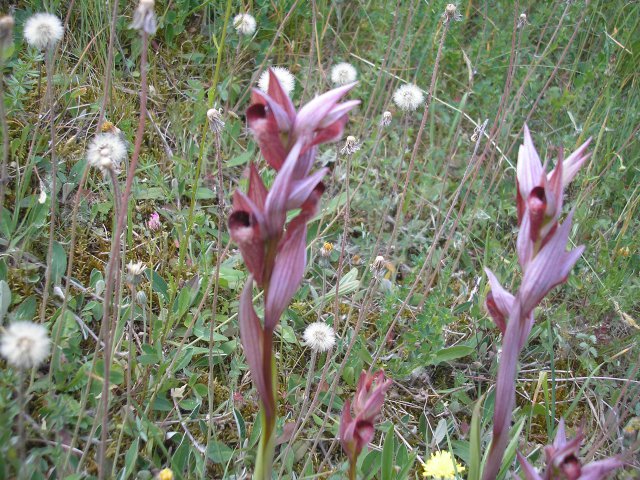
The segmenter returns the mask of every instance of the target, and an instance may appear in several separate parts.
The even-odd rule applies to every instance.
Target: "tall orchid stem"
[[[273,412],[269,414],[263,404],[261,411],[261,426],[262,428],[253,480],[272,480],[273,459],[275,451],[275,429],[277,414],[277,408],[275,399],[276,385],[276,378],[275,357],[272,351],[272,333],[265,332],[263,350],[263,364],[270,372],[272,383],[271,393],[272,397]]]
[[[51,148],[51,183],[50,206],[50,217],[49,238],[46,263],[45,280],[40,311],[40,323],[44,323],[46,307],[48,301],[51,278],[51,266],[53,250],[53,242],[55,231],[56,216],[55,214],[57,201],[57,163],[55,145],[55,121],[53,91],[53,60],[54,48],[49,48],[46,53],[46,73],[47,77],[46,90],[46,103],[49,107],[49,111]]]
[[[114,321],[112,321],[112,304],[115,300],[114,289],[116,282],[117,271],[120,266],[120,245],[126,217],[128,201],[130,196],[137,166],[141,150],[147,112],[147,65],[148,33],[141,31],[142,43],[140,67],[141,75],[140,114],[138,127],[135,140],[134,149],[126,181],[125,189],[120,202],[121,207],[118,212],[115,231],[112,240],[110,255],[106,270],[106,279],[104,295],[102,327],[104,346],[104,371],[101,400],[102,404],[102,417],[101,436],[98,453],[98,480],[104,479],[106,474],[106,450],[108,437],[109,417],[109,384],[112,347],[112,333]],[[118,308],[113,308],[115,317]]]
[[[527,321],[526,317],[522,315],[519,295],[516,295],[503,340],[503,349],[498,369],[495,393],[493,436],[491,445],[483,473],[483,480],[492,480],[496,478],[502,463],[504,452],[508,443],[511,420],[513,416],[513,410],[515,403],[515,382],[517,370],[518,357],[520,353],[519,342],[522,328],[524,328]]]
[[[355,461],[349,460],[349,469],[348,476],[349,480],[356,480],[357,478],[357,462]]]

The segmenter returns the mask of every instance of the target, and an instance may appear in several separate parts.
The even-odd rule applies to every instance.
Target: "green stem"
[[[194,183],[191,194],[189,212],[187,222],[187,227],[184,238],[180,240],[178,265],[179,273],[183,271],[184,262],[194,221],[194,212],[196,200],[196,196],[199,179],[206,147],[206,140],[208,129],[208,122],[205,120],[202,125],[202,131],[198,157],[196,167]],[[217,57],[213,80],[208,93],[208,108],[212,108],[217,94],[217,86],[219,81],[223,49],[225,44],[227,27],[231,11],[231,0],[227,0],[224,23],[221,39],[217,51]]]
[[[356,461],[350,461],[349,464],[349,472],[348,476],[349,480],[356,480],[357,478],[357,474]]]

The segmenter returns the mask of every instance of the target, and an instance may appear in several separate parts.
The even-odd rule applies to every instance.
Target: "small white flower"
[[[112,169],[116,172],[119,171],[121,163],[127,155],[127,148],[120,136],[116,134],[108,133],[103,133],[95,136],[92,140],[87,149],[87,160],[90,166],[99,169],[104,172]]]
[[[354,66],[348,63],[345,62],[334,65],[331,70],[331,79],[334,84],[340,86],[348,84],[356,81],[357,77],[357,72]]]
[[[333,328],[322,322],[314,322],[306,327],[303,336],[305,344],[314,351],[323,352],[327,351],[334,346],[336,337]]]
[[[38,199],[38,203],[43,204],[46,202],[47,197],[46,193],[42,184],[41,183],[40,189],[41,187],[40,193]]]
[[[220,133],[224,127],[225,123],[222,119],[222,108],[218,109],[212,108],[207,111],[207,116],[209,123],[210,128],[213,133]]]
[[[273,71],[286,94],[290,96],[294,89],[295,85],[295,78],[287,68],[278,66],[270,67]],[[259,89],[265,92],[268,92],[269,82],[269,71],[265,70],[260,76],[258,84]]]
[[[394,93],[393,98],[394,103],[402,110],[407,111],[415,111],[424,101],[424,95],[421,89],[413,84],[404,84],[397,89]]]
[[[340,151],[341,154],[346,155],[351,155],[357,151],[361,148],[361,146],[357,139],[353,136],[347,136],[344,147]]]
[[[43,50],[52,47],[62,39],[64,32],[64,28],[60,19],[55,15],[47,13],[37,13],[32,16],[26,21],[23,34],[25,39],[29,45],[39,50]]]
[[[381,119],[379,123],[380,126],[385,127],[391,124],[392,119],[392,115],[390,111],[385,111],[382,115]]]
[[[6,360],[8,364],[16,368],[23,369],[28,369],[38,366],[49,356],[50,350],[50,342],[46,328],[42,325],[27,321],[11,323],[7,328],[0,341],[0,353]]]
[[[239,14],[234,17],[233,22],[234,27],[238,33],[242,35],[249,36],[253,35],[256,29],[256,22],[255,18],[251,15],[247,13],[242,13],[244,14]]]
[[[156,17],[154,9],[154,0],[140,0],[138,5],[134,13],[133,20],[131,26],[131,28],[144,32],[149,35],[155,34],[157,27]]]

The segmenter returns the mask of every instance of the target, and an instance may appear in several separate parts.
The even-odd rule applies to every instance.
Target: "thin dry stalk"
[[[140,66],[141,76],[140,111],[139,122],[135,140],[134,149],[126,180],[125,189],[120,202],[121,208],[117,215],[116,228],[113,236],[110,255],[106,270],[106,277],[103,310],[102,327],[103,340],[105,344],[104,353],[104,370],[101,400],[102,406],[102,412],[101,437],[98,452],[97,462],[99,467],[98,476],[99,480],[104,479],[106,474],[106,452],[108,436],[109,418],[109,399],[110,393],[109,384],[111,360],[113,325],[119,309],[117,305],[113,305],[113,319],[111,310],[118,271],[120,265],[121,239],[124,228],[128,202],[130,195],[141,150],[146,120],[147,96],[148,92],[147,83],[147,65],[148,33],[141,31],[142,45]]]
[[[53,252],[53,244],[55,231],[56,217],[57,195],[57,169],[55,129],[55,119],[53,91],[53,75],[54,71],[53,64],[53,49],[49,48],[46,53],[46,72],[47,76],[46,87],[46,103],[49,108],[49,120],[51,148],[51,182],[50,205],[50,215],[49,238],[48,244],[44,286],[39,318],[40,318],[40,323],[44,323],[47,303],[48,302],[51,279],[51,267]]]
[[[438,47],[430,84],[426,99],[423,115],[416,138],[405,177],[404,185],[398,203],[396,215],[391,236],[389,242],[391,246],[394,242],[402,219],[405,199],[418,151],[420,147],[422,137],[428,116],[430,107],[432,101],[444,44],[449,27],[450,22],[444,22],[440,41]]]

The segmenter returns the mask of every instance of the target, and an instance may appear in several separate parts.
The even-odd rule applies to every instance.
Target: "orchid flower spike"
[[[362,372],[357,386],[353,404],[348,400],[344,403],[340,426],[340,440],[344,451],[350,462],[355,462],[364,447],[372,441],[374,434],[374,425],[383,405],[386,391],[390,388],[392,381],[385,378],[384,373],[381,369],[377,374]]]

